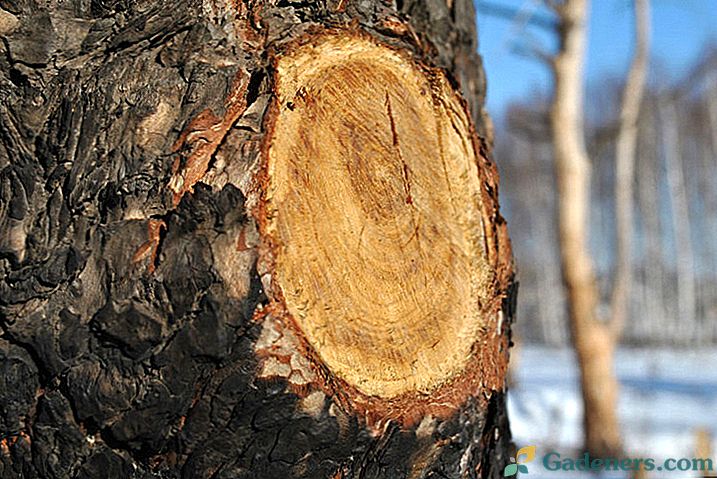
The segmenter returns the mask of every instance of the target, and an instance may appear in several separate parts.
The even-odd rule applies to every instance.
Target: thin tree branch
[[[534,60],[538,61],[551,68],[552,68],[554,60],[554,55],[550,52],[535,44],[526,45],[522,44],[515,45],[511,48],[512,53]]]
[[[610,329],[615,339],[621,335],[629,310],[629,299],[631,287],[632,261],[632,247],[634,231],[633,204],[633,190],[639,114],[645,86],[649,56],[650,34],[650,7],[649,0],[634,0],[635,24],[635,49],[621,101],[620,120],[616,143],[615,215],[616,219],[616,270],[612,288]]]
[[[483,14],[510,20],[520,19],[523,23],[541,28],[547,31],[553,32],[558,24],[555,20],[549,17],[541,15],[537,15],[531,11],[527,16],[523,9],[519,9],[488,1],[478,1],[476,4],[478,10]]]

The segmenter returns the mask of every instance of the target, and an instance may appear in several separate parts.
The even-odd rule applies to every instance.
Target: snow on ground
[[[695,454],[695,431],[701,428],[709,430],[717,442],[717,349],[686,350],[639,349],[620,349],[616,356],[616,370],[621,385],[619,411],[626,449],[631,457],[652,457],[661,461],[668,457],[679,458],[685,457],[692,458]],[[581,443],[582,406],[578,388],[577,367],[572,350],[523,345],[516,353],[516,367],[508,400],[509,415],[514,440],[518,446],[534,444],[538,446],[538,455],[528,477],[579,477],[579,474],[547,471],[537,464],[546,452],[554,449],[567,457],[574,457]],[[648,477],[695,477],[694,473],[653,474]],[[713,450],[712,457],[717,468],[717,459]]]

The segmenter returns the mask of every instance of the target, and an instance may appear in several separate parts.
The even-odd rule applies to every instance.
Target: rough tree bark
[[[8,0],[1,3],[0,136],[0,355],[0,478],[51,478],[341,478],[500,477],[512,449],[505,408],[504,382],[515,298],[510,247],[497,204],[497,173],[489,158],[490,126],[483,110],[484,80],[476,46],[475,19],[471,0],[425,1],[104,0],[43,2]],[[467,104],[456,94],[460,84]]]

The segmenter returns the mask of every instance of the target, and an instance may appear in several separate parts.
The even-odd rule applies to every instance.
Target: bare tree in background
[[[595,454],[608,456],[620,451],[621,444],[616,413],[617,383],[612,373],[612,359],[614,344],[608,330],[596,317],[598,291],[591,257],[588,248],[588,210],[590,175],[590,165],[584,141],[582,83],[586,41],[587,0],[569,0],[554,7],[559,17],[560,47],[553,63],[555,82],[554,96],[550,114],[553,138],[558,198],[558,223],[562,273],[567,292],[570,324],[581,373],[581,385],[583,393],[585,448]]]
[[[694,255],[691,240],[691,225],[689,211],[689,201],[681,161],[681,152],[682,148],[679,129],[679,120],[675,98],[668,93],[659,100],[658,111],[662,128],[661,134],[667,175],[668,193],[670,204],[671,217],[677,263],[677,317],[678,323],[672,326],[676,328],[680,321],[688,321],[695,316],[696,289],[694,274]]]
[[[635,50],[622,98],[616,150],[615,196],[616,238],[616,264],[611,303],[611,324],[614,336],[618,337],[621,333],[627,314],[632,281],[632,247],[634,234],[633,195],[639,112],[645,87],[649,55],[650,33],[650,9],[648,0],[634,0],[635,20]]]
[[[706,89],[708,118],[707,125],[709,132],[708,137],[710,138],[709,145],[708,154],[704,155],[703,168],[707,171],[711,169],[717,171],[717,67],[712,66],[710,75],[708,75]],[[706,217],[709,223],[708,233],[717,237],[717,178],[713,175],[708,173],[706,177],[709,191],[707,202],[708,208]],[[711,266],[713,271],[717,271],[717,248],[712,250],[712,261]],[[708,62],[717,63],[717,51],[711,50]]]
[[[717,167],[717,45],[707,43],[702,53],[688,69],[669,81],[662,70],[651,67],[639,113],[639,134],[635,162],[631,282],[625,323],[620,335],[620,344],[680,346],[716,343],[717,337]],[[549,129],[548,107],[552,97],[534,93],[524,99],[512,102],[501,121],[497,122],[497,155],[504,179],[509,221],[522,226],[512,231],[523,286],[518,333],[522,339],[557,345],[567,344],[563,328],[567,313],[560,269],[557,220],[557,185],[554,178],[552,136]],[[600,285],[600,317],[608,318],[613,275],[617,268],[615,215],[616,161],[620,113],[626,81],[614,75],[603,75],[584,90],[585,144],[591,165],[589,212],[590,242],[595,275]],[[689,216],[690,239],[682,227],[679,255],[675,251],[674,221],[670,185],[683,183],[684,196],[682,222]],[[680,289],[689,291],[691,280],[694,284],[694,300],[681,299],[693,313],[678,314]],[[679,256],[684,256],[695,268],[682,266],[681,279],[676,268]],[[513,42],[514,49],[534,40],[521,38]],[[547,21],[531,21],[530,28],[543,28]],[[674,161],[680,164],[668,173],[666,164]]]
[[[647,58],[648,17],[647,0],[636,0],[634,5],[637,19],[637,45],[621,108],[617,155],[618,159],[617,183],[619,264],[613,297],[614,315],[609,323],[602,322],[596,313],[599,297],[592,259],[588,247],[588,228],[591,166],[585,145],[583,118],[583,73],[586,45],[588,0],[567,0],[561,3],[549,2],[558,16],[559,50],[552,62],[555,83],[550,115],[558,190],[558,225],[563,279],[567,292],[569,319],[580,370],[584,410],[584,448],[594,454],[606,457],[619,454],[622,448],[617,413],[618,384],[613,371],[613,357],[619,331],[625,315],[630,273],[629,264],[632,230],[632,186],[636,138],[636,124],[645,77]]]
[[[641,139],[637,161],[638,205],[642,229],[642,246],[643,254],[641,271],[642,275],[642,301],[638,309],[647,317],[659,319],[651,321],[636,321],[641,329],[641,336],[647,338],[664,337],[661,325],[665,309],[664,291],[666,282],[663,257],[664,246],[661,240],[663,233],[660,208],[660,190],[661,170],[657,164],[660,154],[659,136],[655,126],[657,121],[655,101],[644,101],[641,115],[643,123],[641,130]]]

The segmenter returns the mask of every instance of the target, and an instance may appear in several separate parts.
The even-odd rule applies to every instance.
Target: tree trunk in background
[[[585,449],[597,457],[609,457],[621,453],[621,443],[617,415],[617,397],[618,387],[613,368],[613,357],[615,342],[611,329],[597,318],[598,291],[594,273],[592,259],[588,250],[588,222],[590,179],[590,165],[584,142],[583,119],[583,68],[585,51],[588,2],[584,0],[568,0],[555,6],[559,19],[559,51],[553,61],[555,87],[550,117],[552,130],[558,191],[558,224],[562,274],[567,293],[568,311],[573,341],[581,374],[581,386],[583,394]]]
[[[619,128],[616,143],[615,202],[616,234],[616,260],[611,302],[611,327],[615,336],[619,338],[629,312],[633,270],[632,257],[632,249],[634,232],[634,210],[633,191],[638,133],[638,122],[645,84],[649,57],[650,33],[650,9],[648,0],[634,0],[635,23],[636,27],[635,50],[621,102]]]
[[[0,88],[0,353],[0,478],[345,478],[501,478],[512,448],[506,415],[504,383],[516,291],[506,230],[497,208],[497,176],[487,144],[475,136],[470,116],[484,139],[492,133],[483,108],[485,82],[476,48],[475,19],[471,0],[398,2],[338,0],[307,2],[181,0],[67,2],[4,1],[0,14],[3,49]],[[368,295],[381,282],[402,286],[377,297]],[[466,240],[457,252],[444,237]],[[455,92],[460,83],[468,103],[465,109]],[[330,185],[335,195],[321,196]]]
[[[655,321],[643,321],[645,332],[637,337],[668,339],[663,337],[664,332],[660,328],[666,316],[664,301],[665,282],[664,259],[664,246],[661,240],[663,229],[661,225],[660,200],[661,169],[659,165],[659,143],[657,131],[657,114],[654,107],[654,101],[646,102],[643,117],[647,126],[642,129],[642,142],[638,157],[638,202],[643,230],[642,236],[644,256],[643,265],[644,302],[645,306],[644,310],[646,317],[659,319]]]
[[[658,107],[661,126],[662,140],[670,206],[670,211],[676,258],[677,278],[677,314],[672,327],[676,330],[683,321],[690,322],[695,318],[696,292],[694,269],[694,257],[691,239],[691,230],[689,208],[689,201],[682,166],[682,150],[680,142],[678,114],[676,108],[675,100],[668,95],[660,99]]]
[[[705,179],[705,193],[707,197],[705,202],[708,233],[712,239],[710,243],[710,256],[712,261],[711,270],[717,272],[717,71],[713,71],[708,77],[706,88],[705,88],[708,99],[707,105],[709,121],[707,125],[709,141],[709,152],[704,155],[703,168],[708,172]]]

